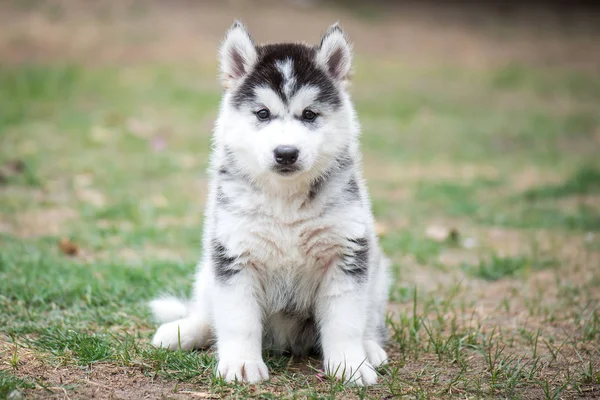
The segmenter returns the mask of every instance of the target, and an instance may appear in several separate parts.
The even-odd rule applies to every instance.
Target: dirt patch
[[[13,216],[3,216],[0,220],[0,229],[5,232],[23,238],[32,238],[44,236],[56,236],[65,232],[65,227],[68,222],[78,217],[78,213],[73,209],[65,207],[57,207],[55,208],[32,210],[20,213]]]
[[[552,185],[559,184],[564,180],[564,176],[534,167],[528,167],[518,172],[519,173],[512,176],[512,183],[514,190],[520,192],[529,189],[545,185]]]
[[[11,366],[7,356],[13,357],[15,347],[7,338],[0,336],[0,368],[24,379],[36,378],[36,387],[23,391],[27,399],[122,399],[126,400],[149,399],[211,399],[237,397],[229,388],[223,387],[214,391],[198,384],[169,380],[143,372],[143,366],[122,367],[101,363],[94,364],[90,366],[54,365],[44,355],[19,346],[17,352],[19,361],[16,369]],[[303,359],[290,359],[285,373],[295,376],[305,376],[310,385],[304,388],[319,389],[325,393],[329,383],[317,372],[321,365],[321,360],[301,358]],[[258,397],[262,393],[283,397],[289,394],[289,380],[272,371],[272,375],[269,381],[260,385],[249,385],[246,391],[250,397]],[[348,392],[343,398],[354,399],[359,397]],[[294,390],[303,390],[301,386]]]
[[[544,397],[544,387],[542,383],[546,381],[554,388],[564,384],[562,398],[595,398],[600,392],[600,386],[581,378],[584,368],[597,368],[600,364],[600,355],[593,341],[584,335],[594,317],[594,307],[600,300],[600,288],[590,283],[599,277],[597,272],[564,266],[558,280],[556,271],[546,270],[532,273],[525,279],[502,279],[491,283],[466,277],[460,278],[458,271],[451,273],[425,271],[422,267],[420,275],[435,276],[439,283],[445,275],[447,282],[424,292],[446,293],[446,300],[439,304],[420,301],[416,306],[417,320],[429,325],[429,329],[438,340],[450,338],[454,329],[463,340],[473,334],[482,341],[480,350],[493,352],[500,351],[493,367],[482,352],[465,350],[469,369],[469,380],[456,379],[457,388],[449,388],[456,394],[465,392],[465,385],[484,385],[478,388],[487,392],[495,391],[489,385],[492,368],[501,368],[503,363],[518,362],[523,368],[532,370],[528,385],[520,384],[519,397],[535,399]],[[427,374],[433,374],[446,384],[453,385],[454,378],[460,376],[460,369],[456,363],[441,362],[431,351],[434,344],[425,328],[421,328],[417,335],[417,343],[409,346],[410,352],[422,346],[421,354],[409,356],[399,373],[406,382],[413,382],[408,389],[417,392],[425,387],[428,392],[444,389],[429,382],[418,380],[427,368]],[[413,301],[391,303],[388,309],[396,322],[400,317],[413,319]],[[390,350],[393,360],[407,359],[394,344]],[[574,289],[580,294],[574,299],[567,292]],[[435,331],[437,323],[444,326],[440,331]],[[580,305],[574,308],[572,301]],[[576,381],[581,386],[575,387]]]
[[[158,377],[147,376],[137,367],[122,367],[106,364],[94,364],[88,367],[53,365],[30,349],[19,347],[17,351],[19,361],[16,370],[9,365],[8,356],[14,354],[14,345],[0,337],[0,351],[3,355],[0,367],[24,379],[35,377],[37,383],[35,388],[25,390],[25,398],[32,399],[144,399],[164,398],[181,399],[198,398],[198,394],[203,393],[193,385],[164,380]]]

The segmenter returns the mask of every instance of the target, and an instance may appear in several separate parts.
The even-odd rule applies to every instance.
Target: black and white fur
[[[172,349],[205,348],[215,339],[218,356],[218,373],[227,381],[259,382],[270,377],[262,356],[263,347],[304,356],[314,352],[322,354],[326,373],[359,385],[370,385],[378,381],[374,368],[386,363],[387,356],[382,347],[386,339],[385,316],[388,291],[388,261],[381,252],[375,232],[370,202],[362,174],[358,140],[359,126],[347,89],[351,63],[351,48],[337,23],[329,29],[317,47],[300,44],[255,45],[243,24],[236,22],[228,32],[221,48],[220,57],[224,95],[214,133],[214,149],[211,157],[209,198],[206,209],[203,241],[204,255],[199,263],[192,299],[188,303],[170,297],[156,300],[150,303],[155,315],[162,323],[151,343]],[[281,164],[274,153],[281,145],[298,152],[291,162]]]

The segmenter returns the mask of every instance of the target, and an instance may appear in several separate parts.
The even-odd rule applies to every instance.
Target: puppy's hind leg
[[[211,332],[209,310],[209,298],[203,290],[202,273],[199,273],[194,299],[188,303],[171,297],[154,300],[149,304],[156,318],[164,322],[159,328],[152,339],[152,344],[157,347],[166,348],[172,350],[188,350],[208,347],[211,337]]]
[[[189,350],[197,348],[204,348],[208,346],[210,335],[210,328],[206,320],[201,319],[194,316],[190,316],[185,318],[163,324],[159,327],[152,340],[152,344],[157,347],[166,348],[170,350]]]

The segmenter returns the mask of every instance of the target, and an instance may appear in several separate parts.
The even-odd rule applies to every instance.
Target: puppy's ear
[[[339,23],[335,23],[328,30],[322,38],[317,52],[316,59],[319,64],[325,68],[334,79],[341,81],[345,81],[349,79],[351,69],[352,55],[352,49]]]
[[[256,48],[247,30],[243,24],[236,20],[230,29],[229,29],[221,46],[220,51],[220,64],[222,84],[226,88],[233,87],[242,78],[246,75],[257,61],[257,53]]]

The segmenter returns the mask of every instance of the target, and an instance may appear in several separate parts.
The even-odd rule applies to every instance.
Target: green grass
[[[114,350],[111,343],[98,335],[88,335],[84,333],[70,330],[66,332],[54,329],[43,332],[34,342],[35,346],[48,351],[53,355],[59,357],[65,357],[70,356],[78,363],[88,365],[97,362],[107,361],[114,356]]]
[[[537,95],[545,97],[559,96],[574,97],[579,99],[600,101],[600,85],[597,80],[589,79],[583,74],[573,71],[554,71],[552,72],[538,71],[513,63],[499,69],[490,75],[490,84],[494,89],[505,90],[529,90]]]
[[[490,397],[557,398],[597,393],[600,356],[596,344],[600,335],[597,296],[600,279],[597,268],[600,215],[593,197],[598,195],[600,177],[595,134],[599,128],[600,80],[595,75],[574,71],[555,71],[513,64],[504,68],[472,70],[446,66],[423,68],[358,58],[353,93],[364,128],[362,142],[376,217],[385,227],[381,242],[394,264],[393,304],[389,318],[391,363],[381,371],[381,384],[369,389],[353,388],[319,377],[320,360],[298,360],[266,354],[273,379],[256,387],[225,383],[211,375],[216,362],[211,352],[171,352],[151,348],[148,341],[154,329],[145,302],[164,291],[188,297],[194,266],[201,253],[201,230],[207,183],[204,171],[210,149],[210,133],[220,96],[213,65],[197,68],[181,65],[98,66],[43,64],[0,67],[0,168],[17,159],[25,164],[23,172],[9,173],[0,185],[0,340],[3,363],[17,343],[16,362],[0,365],[0,398],[16,388],[37,397],[46,393],[36,378],[27,374],[20,351],[31,351],[52,368],[93,371],[108,366],[125,369],[138,379],[147,379],[166,393],[200,390],[222,396],[277,398],[377,398],[403,396],[414,398]],[[426,236],[427,227],[441,224],[458,230],[455,240],[439,240]],[[66,236],[78,246],[79,254],[71,258],[59,250],[58,241]],[[81,385],[53,382],[76,396]],[[464,246],[465,238],[473,238],[475,246]]]
[[[481,260],[477,265],[464,264],[463,269],[472,276],[489,281],[493,281],[509,277],[513,277],[519,274],[523,274],[530,271],[556,265],[557,261],[547,260],[537,260],[526,256],[514,257],[501,257],[493,253],[489,259]]]
[[[9,395],[15,391],[21,391],[25,389],[33,388],[34,386],[32,383],[26,380],[19,378],[13,374],[7,371],[0,370],[0,398],[8,398]]]
[[[583,166],[562,183],[557,185],[548,185],[532,188],[528,190],[523,194],[527,200],[534,201],[559,198],[568,196],[581,195],[600,193],[600,170],[591,166]]]

